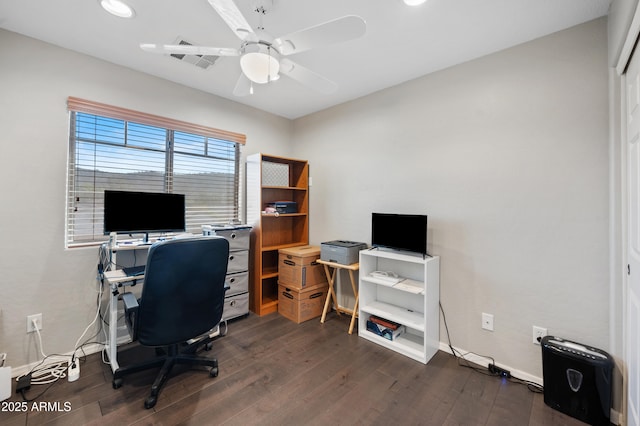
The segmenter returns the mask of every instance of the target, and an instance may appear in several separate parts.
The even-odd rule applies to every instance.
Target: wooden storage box
[[[303,289],[308,287],[326,283],[327,281],[322,265],[317,262],[320,257],[320,247],[307,245],[283,249],[279,249],[279,260],[278,265],[279,283],[292,288]]]
[[[278,312],[283,316],[299,324],[308,320],[319,317],[322,313],[328,290],[328,283],[318,285],[309,287],[301,290],[292,288],[279,284],[278,303]]]

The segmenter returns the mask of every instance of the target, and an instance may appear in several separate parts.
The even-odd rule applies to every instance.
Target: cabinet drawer
[[[226,281],[230,287],[226,294],[227,297],[235,295],[241,293],[248,292],[248,272],[241,272],[243,273],[228,274],[226,277]]]
[[[241,316],[249,313],[248,305],[249,305],[249,293],[245,293],[225,298],[222,320],[227,320]]]
[[[250,233],[251,227],[246,226],[242,227],[232,227],[222,226],[218,227],[214,226],[205,226],[203,229],[203,235],[210,235],[219,236],[228,240],[230,251],[237,250],[248,250],[250,245]]]
[[[242,251],[234,251],[229,253],[228,262],[227,272],[228,274],[247,271],[249,259],[248,250],[244,250]]]

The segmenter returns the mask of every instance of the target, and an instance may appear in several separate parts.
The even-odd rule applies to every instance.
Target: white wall
[[[76,340],[95,314],[97,248],[64,250],[66,172],[68,144],[68,117],[66,102],[68,95],[246,134],[247,143],[243,150],[244,155],[262,151],[278,155],[291,155],[291,121],[229,101],[9,32],[0,29],[0,56],[2,60],[0,71],[0,192],[3,198],[0,213],[0,310],[0,352],[8,352],[7,363],[15,367],[36,361],[39,357],[35,342],[35,335],[26,335],[26,315],[42,312],[44,349],[48,353],[62,353],[72,351]]]
[[[370,216],[372,211],[429,214],[429,252],[441,256],[441,296],[454,346],[497,358],[497,362],[541,378],[540,347],[531,344],[533,324],[548,328],[549,333],[606,349],[609,343],[608,204],[608,115],[607,22],[603,18],[391,88],[293,122],[294,156],[309,159],[313,186],[311,190],[311,243],[340,239],[370,242]],[[481,312],[495,315],[495,332],[481,331]],[[445,329],[441,321],[440,341],[446,341]]]

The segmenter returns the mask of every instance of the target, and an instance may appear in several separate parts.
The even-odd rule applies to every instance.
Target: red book
[[[400,325],[400,324],[372,315],[369,318],[369,320],[384,327],[392,330],[396,330]]]

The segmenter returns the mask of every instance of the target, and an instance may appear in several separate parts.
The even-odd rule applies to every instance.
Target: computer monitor
[[[404,251],[409,251],[427,255],[427,215],[401,214],[372,213],[372,246],[389,248]]]
[[[176,232],[185,232],[185,196],[181,194],[145,192],[126,191],[104,190],[104,235],[114,232],[120,234],[127,234],[144,233],[146,242],[149,233]]]

